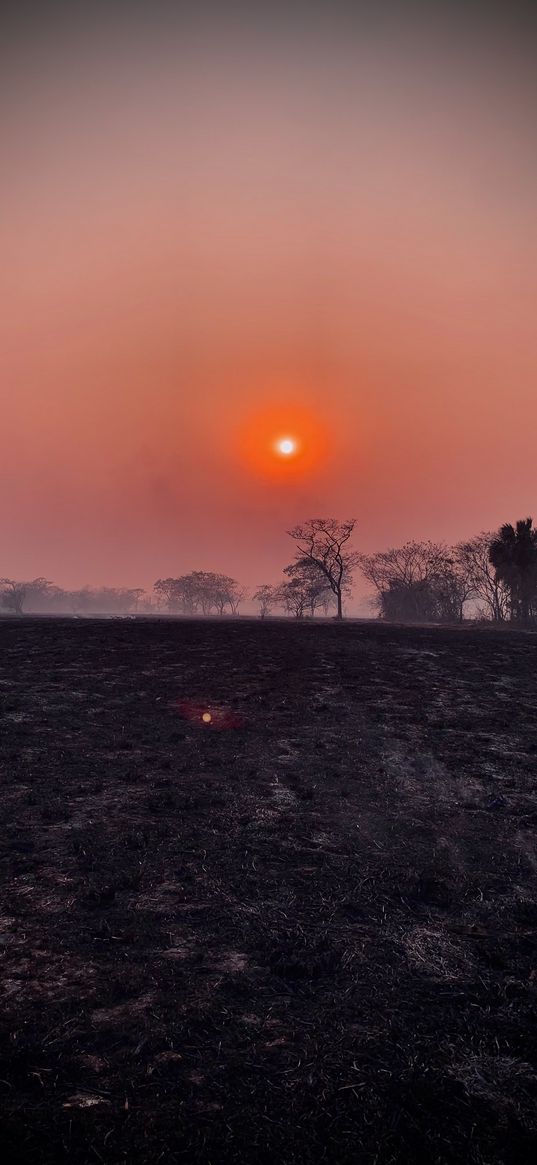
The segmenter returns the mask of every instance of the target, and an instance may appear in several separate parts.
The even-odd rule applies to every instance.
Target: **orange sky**
[[[0,573],[15,577],[46,576],[67,586],[103,583],[148,586],[159,576],[200,568],[225,570],[250,586],[275,579],[291,551],[284,530],[310,514],[357,516],[359,545],[370,551],[414,537],[455,539],[537,511],[536,281],[534,90],[530,65],[514,38],[469,39],[432,27],[405,36],[400,29],[332,26],[260,28],[254,22],[228,30],[210,21],[195,27],[95,31],[90,37],[73,27],[62,38],[19,37],[4,84],[2,150],[7,178],[1,195],[3,392],[1,410]],[[299,468],[268,467],[261,448],[265,423],[279,426],[283,432],[301,426],[308,455]]]

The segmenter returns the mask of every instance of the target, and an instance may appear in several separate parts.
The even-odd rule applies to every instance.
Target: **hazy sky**
[[[276,579],[292,548],[284,530],[308,515],[357,516],[359,545],[370,551],[414,537],[455,539],[537,511],[536,155],[534,63],[525,28],[511,22],[372,19],[330,11],[289,18],[258,14],[170,18],[156,5],[142,19],[14,26],[7,44],[2,97],[3,188],[1,193],[3,394],[1,408],[0,573],[15,577],[46,576],[69,587],[88,583],[150,585],[156,577],[200,568],[225,570],[249,586]],[[304,457],[286,465],[267,456],[266,443],[276,432],[297,434]]]

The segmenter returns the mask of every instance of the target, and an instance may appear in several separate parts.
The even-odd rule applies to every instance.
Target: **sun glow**
[[[297,443],[295,439],[288,437],[277,440],[276,445],[277,451],[282,455],[287,457],[293,455],[297,450]]]
[[[309,408],[283,400],[276,400],[273,404],[252,413],[241,425],[238,435],[238,451],[245,466],[257,476],[276,483],[288,484],[292,481],[298,481],[322,470],[326,463],[330,446],[327,424]]]

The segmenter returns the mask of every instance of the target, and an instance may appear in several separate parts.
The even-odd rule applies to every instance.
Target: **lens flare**
[[[245,719],[243,715],[226,706],[212,705],[209,711],[205,703],[187,699],[178,701],[177,706],[179,712],[182,717],[193,725],[205,729],[205,725],[211,730],[221,731],[231,729],[242,729],[245,725]]]

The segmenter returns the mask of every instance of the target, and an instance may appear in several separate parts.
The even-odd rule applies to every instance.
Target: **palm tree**
[[[510,599],[511,619],[524,625],[528,624],[537,611],[537,529],[533,528],[532,519],[528,518],[516,522],[516,528],[511,524],[505,524],[491,543],[489,551],[490,561],[495,569],[497,579],[508,588]]]

